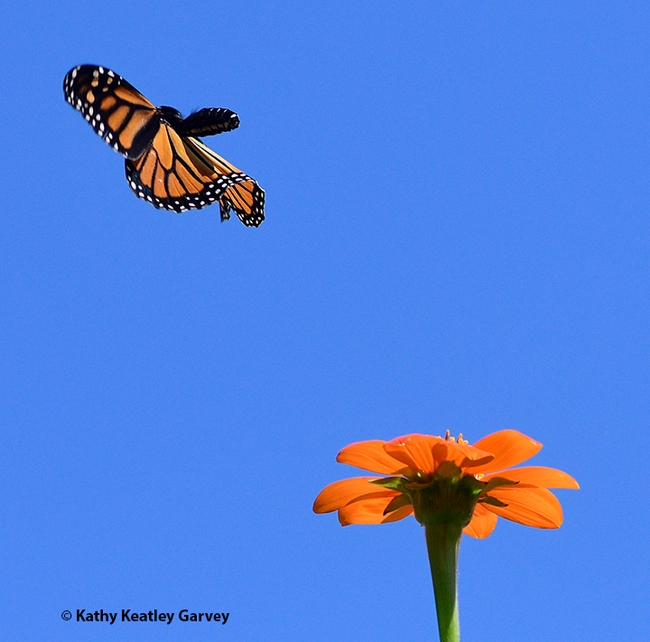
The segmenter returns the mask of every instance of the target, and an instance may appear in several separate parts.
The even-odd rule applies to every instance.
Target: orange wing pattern
[[[64,78],[64,93],[67,101],[80,112],[93,128],[105,141],[126,158],[125,164],[128,183],[136,196],[149,202],[155,207],[180,212],[204,207],[219,201],[222,221],[230,218],[230,209],[234,210],[246,226],[258,226],[264,219],[265,192],[254,179],[242,172],[203,144],[195,135],[211,135],[231,130],[240,125],[237,115],[227,109],[211,108],[201,110],[184,119],[178,111],[169,107],[157,108],[124,79],[112,71],[100,66],[83,65],[72,69]]]
[[[169,209],[179,212],[191,209],[200,209],[219,200],[222,220],[228,220],[230,209],[234,210],[246,226],[258,226],[264,219],[264,192],[253,179],[229,163],[194,137],[180,137],[172,127],[163,122],[147,151],[135,161],[126,160],[127,181],[136,195],[157,207]]]

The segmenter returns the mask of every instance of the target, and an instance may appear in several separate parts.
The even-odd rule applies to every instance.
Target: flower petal
[[[386,443],[384,447],[387,454],[396,459],[415,471],[427,473],[431,473],[435,472],[435,468],[434,457],[432,453],[433,448],[441,442],[446,443],[442,438],[427,435],[417,434],[412,434],[394,439]]]
[[[342,449],[336,458],[338,462],[350,465],[373,472],[390,475],[395,474],[404,467],[402,464],[386,453],[384,449],[385,441],[381,440],[372,440],[350,444]]]
[[[516,430],[506,429],[491,434],[474,443],[474,447],[494,454],[495,458],[488,463],[472,469],[472,473],[483,473],[499,471],[518,464],[532,457],[542,448],[542,444]]]
[[[445,461],[451,461],[457,465],[460,469],[473,468],[486,464],[494,459],[494,455],[473,446],[443,440],[433,448],[433,456],[438,463]]]
[[[579,484],[572,476],[560,470],[556,469],[538,466],[539,467],[531,466],[511,469],[498,473],[486,474],[480,481],[487,481],[496,476],[505,478],[510,480],[543,488],[560,488],[579,489]]]
[[[485,508],[482,504],[478,504],[475,508],[470,524],[463,529],[464,533],[472,537],[482,539],[488,537],[493,531],[496,526],[498,520],[496,515]]]
[[[549,491],[543,488],[508,486],[504,486],[495,489],[488,494],[507,505],[503,507],[494,506],[486,503],[482,504],[485,508],[499,516],[524,525],[540,528],[557,528],[563,523],[563,514],[561,506],[556,497]]]
[[[398,521],[407,517],[413,514],[413,509],[412,505],[408,505],[396,510],[386,515],[382,523],[388,523]]]
[[[384,511],[393,498],[397,493],[394,491],[383,491],[384,497],[368,497],[353,501],[347,505],[339,509],[338,515],[340,523],[344,526],[352,524],[376,524],[392,522],[406,517],[412,513],[412,506],[403,507],[386,515],[385,516]]]
[[[377,477],[360,477],[341,480],[331,484],[321,491],[314,502],[313,509],[315,513],[324,513],[331,512],[338,509],[357,498],[373,494],[379,494],[383,497],[387,493],[386,489],[371,483],[369,483]],[[389,491],[392,497],[399,494],[397,491]]]

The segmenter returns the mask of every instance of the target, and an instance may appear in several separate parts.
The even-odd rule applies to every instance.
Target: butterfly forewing
[[[64,91],[67,102],[80,112],[98,134],[119,153],[131,159],[137,159],[150,143],[160,125],[161,120],[156,107],[131,85],[119,75],[106,68],[89,65],[75,67],[64,78]]]

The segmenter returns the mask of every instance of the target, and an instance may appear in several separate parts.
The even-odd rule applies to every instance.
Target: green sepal
[[[405,480],[401,477],[387,477],[384,478],[373,480],[370,483],[386,488],[397,491],[402,492],[404,491]]]
[[[471,492],[474,497],[478,496],[485,491],[486,487],[485,483],[478,480],[472,475],[465,475],[460,479],[459,486]]]
[[[489,496],[479,500],[481,504],[482,503],[488,504],[497,507],[507,507],[508,505],[493,497]]]
[[[518,485],[520,482],[510,480],[505,478],[498,477],[494,477],[485,484],[483,488],[484,492],[488,492],[493,489],[504,486],[511,486]]]

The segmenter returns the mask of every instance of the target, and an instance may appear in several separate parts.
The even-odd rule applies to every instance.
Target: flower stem
[[[443,523],[425,524],[425,531],[436,605],[440,642],[460,642],[460,637],[457,592],[457,567],[460,542],[462,530],[459,525],[447,522]]]

